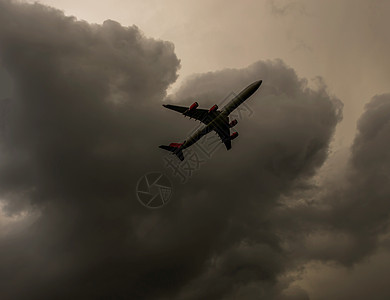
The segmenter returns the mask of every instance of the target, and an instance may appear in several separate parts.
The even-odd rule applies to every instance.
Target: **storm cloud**
[[[389,176],[389,163],[387,139],[389,132],[389,109],[390,99],[389,94],[381,94],[373,97],[370,102],[366,105],[364,113],[359,120],[357,127],[358,131],[348,157],[343,157],[345,162],[336,160],[336,170],[327,175],[321,183],[303,191],[295,191],[284,200],[289,205],[280,209],[280,222],[287,228],[292,228],[290,246],[308,260],[333,261],[348,266],[352,266],[373,254],[386,243],[386,235],[388,231],[389,212],[390,206],[388,201],[390,193],[387,183]],[[292,220],[291,215],[297,217]]]
[[[349,266],[374,250],[388,218],[387,187],[389,157],[385,149],[388,126],[389,95],[373,97],[359,123],[359,128],[345,176],[337,185],[313,187],[313,179],[328,158],[333,134],[342,117],[342,102],[331,94],[320,77],[309,83],[281,60],[258,61],[246,67],[193,75],[186,80],[175,94],[167,96],[167,89],[176,79],[180,64],[172,43],[146,38],[136,26],[124,27],[111,19],[100,25],[79,21],[57,10],[38,4],[31,5],[0,0],[0,60],[13,84],[12,94],[7,103],[7,126],[3,126],[0,145],[0,197],[3,211],[10,217],[33,214],[36,221],[0,237],[1,295],[4,299],[82,298],[179,299],[259,299],[308,299],[305,291],[299,288],[286,290],[294,279],[290,273],[299,270],[302,264],[311,260],[332,260]],[[252,113],[240,118],[236,129],[241,133],[230,151],[221,148],[182,184],[165,164],[166,154],[157,145],[184,140],[195,124],[160,106],[167,101],[189,106],[194,101],[207,108],[222,101],[254,81],[261,79],[264,85],[246,102]],[[149,210],[139,204],[135,196],[135,186],[141,175],[156,170],[166,173],[173,183],[174,195],[170,203],[160,210]],[[345,247],[333,252],[316,246],[322,239],[330,242],[345,236]],[[313,200],[300,202],[298,197]],[[366,206],[368,197],[373,206]],[[377,192],[372,200],[372,190]]]

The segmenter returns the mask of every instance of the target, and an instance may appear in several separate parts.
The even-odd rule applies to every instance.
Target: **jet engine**
[[[217,106],[216,104],[212,106],[209,110],[209,112],[213,112],[217,110],[218,108],[218,104]]]
[[[235,139],[238,135],[238,132],[235,132],[231,134],[230,138],[231,140]]]
[[[189,108],[190,111],[196,109],[198,107],[198,103],[196,102],[194,102]]]
[[[229,126],[230,128],[236,125],[238,122],[235,118],[234,120],[232,120],[229,124]]]

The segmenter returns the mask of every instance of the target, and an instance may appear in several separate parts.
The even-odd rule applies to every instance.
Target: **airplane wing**
[[[178,112],[182,114],[191,118],[193,118],[202,122],[207,125],[219,112],[214,112],[210,113],[209,110],[201,109],[197,109],[189,110],[188,107],[179,106],[167,104],[162,105],[167,108]]]
[[[226,123],[225,121],[223,125],[220,125],[214,128],[214,130],[218,135],[221,139],[223,143],[224,143],[227,150],[229,150],[231,149],[231,145],[230,130],[228,118],[226,118]]]

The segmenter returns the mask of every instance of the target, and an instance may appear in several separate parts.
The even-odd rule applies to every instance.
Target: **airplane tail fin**
[[[181,146],[184,144],[178,143],[172,143],[168,146],[164,145],[162,145],[158,147],[171,152],[174,154],[182,161],[184,160],[184,155],[182,151]]]

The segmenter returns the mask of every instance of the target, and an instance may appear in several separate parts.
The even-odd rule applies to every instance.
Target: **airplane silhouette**
[[[233,111],[248,98],[255,93],[262,83],[262,79],[253,83],[244,89],[225,106],[219,112],[217,104],[212,106],[209,110],[203,109],[198,109],[198,103],[194,102],[190,107],[186,107],[167,104],[162,105],[167,108],[181,113],[185,116],[199,120],[206,125],[198,130],[186,140],[182,143],[172,143],[168,146],[164,145],[158,147],[171,152],[177,156],[182,162],[184,159],[183,150],[189,147],[198,141],[203,136],[214,130],[219,136],[225,145],[227,150],[231,149],[231,141],[238,136],[238,132],[234,132],[230,135],[230,128],[234,126],[239,122],[236,119],[229,122],[229,114]]]

